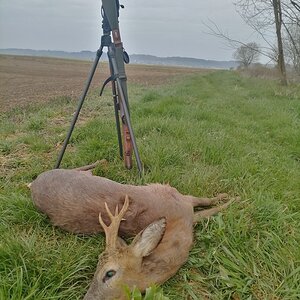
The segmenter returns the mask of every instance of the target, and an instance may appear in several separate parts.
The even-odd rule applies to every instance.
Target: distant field
[[[93,62],[61,59],[21,56],[0,55],[0,111],[6,111],[16,106],[25,106],[31,103],[46,102],[56,97],[63,96],[69,96],[73,98],[78,98],[84,86],[89,74]],[[126,69],[129,82],[136,84],[141,84],[144,86],[163,85],[188,74],[197,73],[209,72],[208,70],[204,70],[188,68],[150,66],[128,65]],[[92,87],[100,87],[104,80],[110,75],[107,63],[101,63],[98,68],[94,78]]]
[[[89,95],[61,166],[68,168],[80,166],[105,158],[109,164],[97,167],[94,173],[120,182],[143,184],[154,182],[169,183],[183,193],[202,196],[212,196],[222,192],[240,196],[242,200],[214,218],[202,222],[195,227],[195,242],[188,261],[173,278],[163,285],[164,295],[170,299],[294,300],[300,298],[300,114],[300,85],[280,87],[275,81],[249,78],[232,71],[203,72],[187,69],[132,66],[128,69],[130,102],[132,121],[145,171],[142,180],[137,175],[137,170],[127,171],[119,159],[110,89],[108,88],[102,98],[98,97],[100,79]],[[98,256],[103,247],[103,236],[76,236],[52,227],[46,217],[37,212],[31,200],[27,184],[42,172],[53,167],[77,103],[77,97],[90,66],[86,63],[51,59],[1,57],[1,110],[4,103],[10,107],[0,115],[0,299],[22,300],[67,299],[82,299],[95,270]],[[49,90],[44,87],[50,82]]]

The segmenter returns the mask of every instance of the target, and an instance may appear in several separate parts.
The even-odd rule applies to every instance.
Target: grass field
[[[170,299],[300,299],[300,90],[299,86],[280,87],[273,81],[248,78],[231,71],[218,71],[210,74],[195,74],[164,86],[145,87],[137,83],[129,85],[132,121],[145,171],[142,180],[137,175],[137,170],[126,171],[118,157],[118,152],[112,104],[109,88],[104,97],[99,99],[97,90],[91,91],[63,161],[63,167],[69,168],[83,165],[105,158],[109,164],[97,167],[95,174],[125,183],[145,184],[152,182],[169,183],[183,193],[202,196],[212,196],[221,192],[242,196],[242,200],[214,218],[202,222],[195,227],[195,242],[188,261],[173,278],[163,285],[164,295]],[[72,235],[50,225],[48,219],[37,211],[31,201],[27,184],[43,171],[53,168],[72,115],[77,103],[70,98],[61,96],[46,104],[33,104],[21,109],[15,108],[1,115],[0,134],[0,157],[1,161],[0,190],[0,299],[26,300],[31,299],[82,299],[95,269],[98,255],[103,248],[104,238],[99,235],[90,237]]]

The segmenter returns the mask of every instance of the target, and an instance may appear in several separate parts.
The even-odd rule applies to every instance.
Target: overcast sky
[[[233,50],[226,47],[222,41],[213,36],[207,34],[208,30],[204,24],[212,20],[221,28],[233,37],[249,42],[255,40],[251,31],[244,23],[235,10],[231,0],[119,0],[126,7],[120,11],[120,30],[125,49],[130,54],[149,54],[159,56],[181,56],[207,59],[226,60],[232,59]],[[100,8],[101,0],[0,0],[0,48],[27,48],[39,50],[57,50],[74,51],[89,50],[94,51],[99,48],[100,40],[102,34]]]

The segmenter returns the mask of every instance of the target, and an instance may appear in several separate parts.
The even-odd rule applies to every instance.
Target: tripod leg
[[[121,116],[123,136],[124,162],[127,169],[132,169],[132,162],[133,146],[130,131],[126,119],[123,106],[126,105],[129,114],[130,114],[129,110],[129,106],[127,88],[127,79],[125,71],[123,56],[123,49],[120,47],[111,46],[109,50],[114,52],[113,56],[116,63],[116,68],[112,67],[112,75],[118,75],[121,83],[122,88],[119,88],[119,85],[117,84],[118,95],[119,105]],[[121,97],[120,89],[125,96]],[[112,66],[112,61],[111,64]]]
[[[118,66],[116,59],[116,50],[120,52],[123,49],[117,49],[112,43],[109,47],[108,55],[112,69],[112,71],[116,78],[115,80],[117,85],[118,93],[118,98],[120,101],[120,105],[122,110],[123,116],[121,116],[125,130],[123,138],[124,138],[124,142],[125,154],[126,156],[126,144],[130,147],[130,151],[127,152],[130,156],[130,162],[125,160],[125,164],[130,163],[130,165],[125,167],[131,168],[131,144],[132,145],[135,155],[139,172],[141,176],[143,170],[136,142],[133,130],[131,124],[129,111],[128,104],[128,99],[127,92],[126,79],[124,67],[123,56],[118,53],[119,60],[119,64],[122,68],[121,72],[120,72],[122,76],[120,76]]]
[[[141,175],[143,170],[142,165],[135,138],[133,130],[131,124],[130,117],[128,109],[124,96],[120,79],[118,77],[116,80],[118,86],[121,102],[122,100],[122,105],[124,112],[125,119],[125,123],[127,126],[130,136],[131,141],[135,155],[140,175]]]
[[[118,139],[119,149],[120,157],[123,158],[123,151],[122,138],[120,124],[119,109],[120,111],[119,105],[117,93],[116,85],[114,81],[113,80],[112,85],[113,96],[114,106],[115,116],[117,133]]]
[[[101,46],[97,52],[94,62],[87,81],[86,85],[82,94],[79,100],[79,103],[76,111],[73,118],[68,132],[62,148],[57,161],[55,168],[59,168],[64,155],[65,151],[70,139],[76,123],[81,109],[86,96],[93,78],[96,69],[103,51],[103,47]]]
[[[120,157],[123,158],[123,151],[122,138],[120,124],[120,119],[119,115],[120,107],[118,99],[117,89],[115,81],[114,80],[111,82],[112,86],[112,92],[113,96],[114,108],[116,124],[117,133],[119,148]],[[110,61],[109,59],[109,64],[111,76],[113,76],[113,69]]]

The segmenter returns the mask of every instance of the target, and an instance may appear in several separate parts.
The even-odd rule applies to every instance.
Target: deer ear
[[[154,222],[149,225],[135,237],[131,245],[133,251],[136,256],[144,257],[150,255],[153,250],[157,247],[161,240],[165,232],[166,226],[166,218],[162,218]]]

